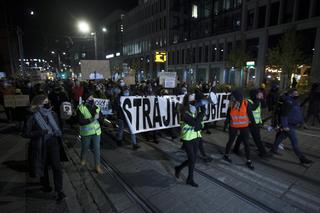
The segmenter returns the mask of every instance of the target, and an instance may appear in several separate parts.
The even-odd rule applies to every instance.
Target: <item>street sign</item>
[[[165,52],[156,52],[155,55],[155,62],[158,63],[165,63],[167,60],[167,53]]]

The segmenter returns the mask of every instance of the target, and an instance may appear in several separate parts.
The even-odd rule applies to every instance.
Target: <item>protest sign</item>
[[[7,107],[14,107],[12,108],[19,107],[26,107],[30,105],[29,95],[5,95],[4,98],[4,106]]]
[[[169,128],[179,127],[179,105],[182,103],[184,95],[180,95],[178,96],[129,96],[127,97],[123,96],[120,100],[122,109],[125,115],[130,130],[133,134],[150,131]],[[213,105],[209,102],[205,105],[206,109],[206,115],[203,122],[211,122],[220,120],[224,120],[226,118],[229,102],[228,98],[229,94],[223,93],[217,94],[217,104]]]
[[[158,74],[159,80],[159,84],[164,86],[166,88],[174,88],[176,87],[177,73],[175,72],[159,72]]]
[[[112,114],[112,110],[110,104],[110,100],[106,99],[100,99],[94,98],[94,101],[95,105],[99,106],[101,110],[101,113],[104,115],[108,115]]]

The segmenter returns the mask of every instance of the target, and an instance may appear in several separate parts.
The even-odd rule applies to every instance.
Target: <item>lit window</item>
[[[198,6],[196,5],[192,5],[192,18],[198,18]]]

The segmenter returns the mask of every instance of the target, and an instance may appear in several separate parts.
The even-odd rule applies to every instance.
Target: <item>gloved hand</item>
[[[97,120],[99,119],[99,113],[97,113],[96,115],[95,113],[94,119]]]

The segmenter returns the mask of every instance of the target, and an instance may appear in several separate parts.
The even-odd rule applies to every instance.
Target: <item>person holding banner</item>
[[[194,182],[193,175],[195,165],[197,156],[197,152],[200,139],[201,141],[201,130],[203,126],[202,122],[205,115],[205,111],[204,107],[196,108],[195,94],[186,94],[183,100],[183,104],[181,108],[181,139],[184,145],[184,148],[187,154],[188,159],[178,166],[175,167],[175,174],[176,178],[179,178],[181,170],[188,165],[189,172],[188,170],[188,177],[186,183],[194,187],[198,187],[198,184]]]
[[[123,135],[125,126],[129,126],[128,125],[126,122],[125,116],[122,110],[120,101],[120,97],[123,96],[129,96],[130,94],[129,88],[127,86],[123,86],[121,94],[116,98],[116,103],[115,107],[116,109],[118,122],[117,141],[118,146],[122,146]],[[130,131],[131,141],[131,142],[133,150],[139,149],[140,147],[141,146],[137,145],[136,136],[134,133],[133,135]]]
[[[225,154],[222,159],[230,163],[232,162],[229,156],[230,151],[233,144],[237,136],[238,130],[240,133],[240,137],[244,144],[247,161],[246,166],[252,170],[255,169],[250,158],[249,135],[249,124],[256,125],[254,117],[250,106],[240,90],[234,90],[231,94],[231,98],[233,99],[231,103],[231,107],[227,115],[227,119],[229,122],[229,140],[226,146]]]
[[[79,105],[77,111],[78,121],[80,125],[81,147],[81,165],[85,166],[86,162],[86,154],[89,148],[90,144],[93,148],[94,154],[94,159],[96,171],[98,174],[102,174],[103,172],[100,166],[100,151],[101,129],[100,125],[99,120],[101,112],[100,107],[96,106],[94,102],[93,94],[89,92],[83,95],[85,102]]]

